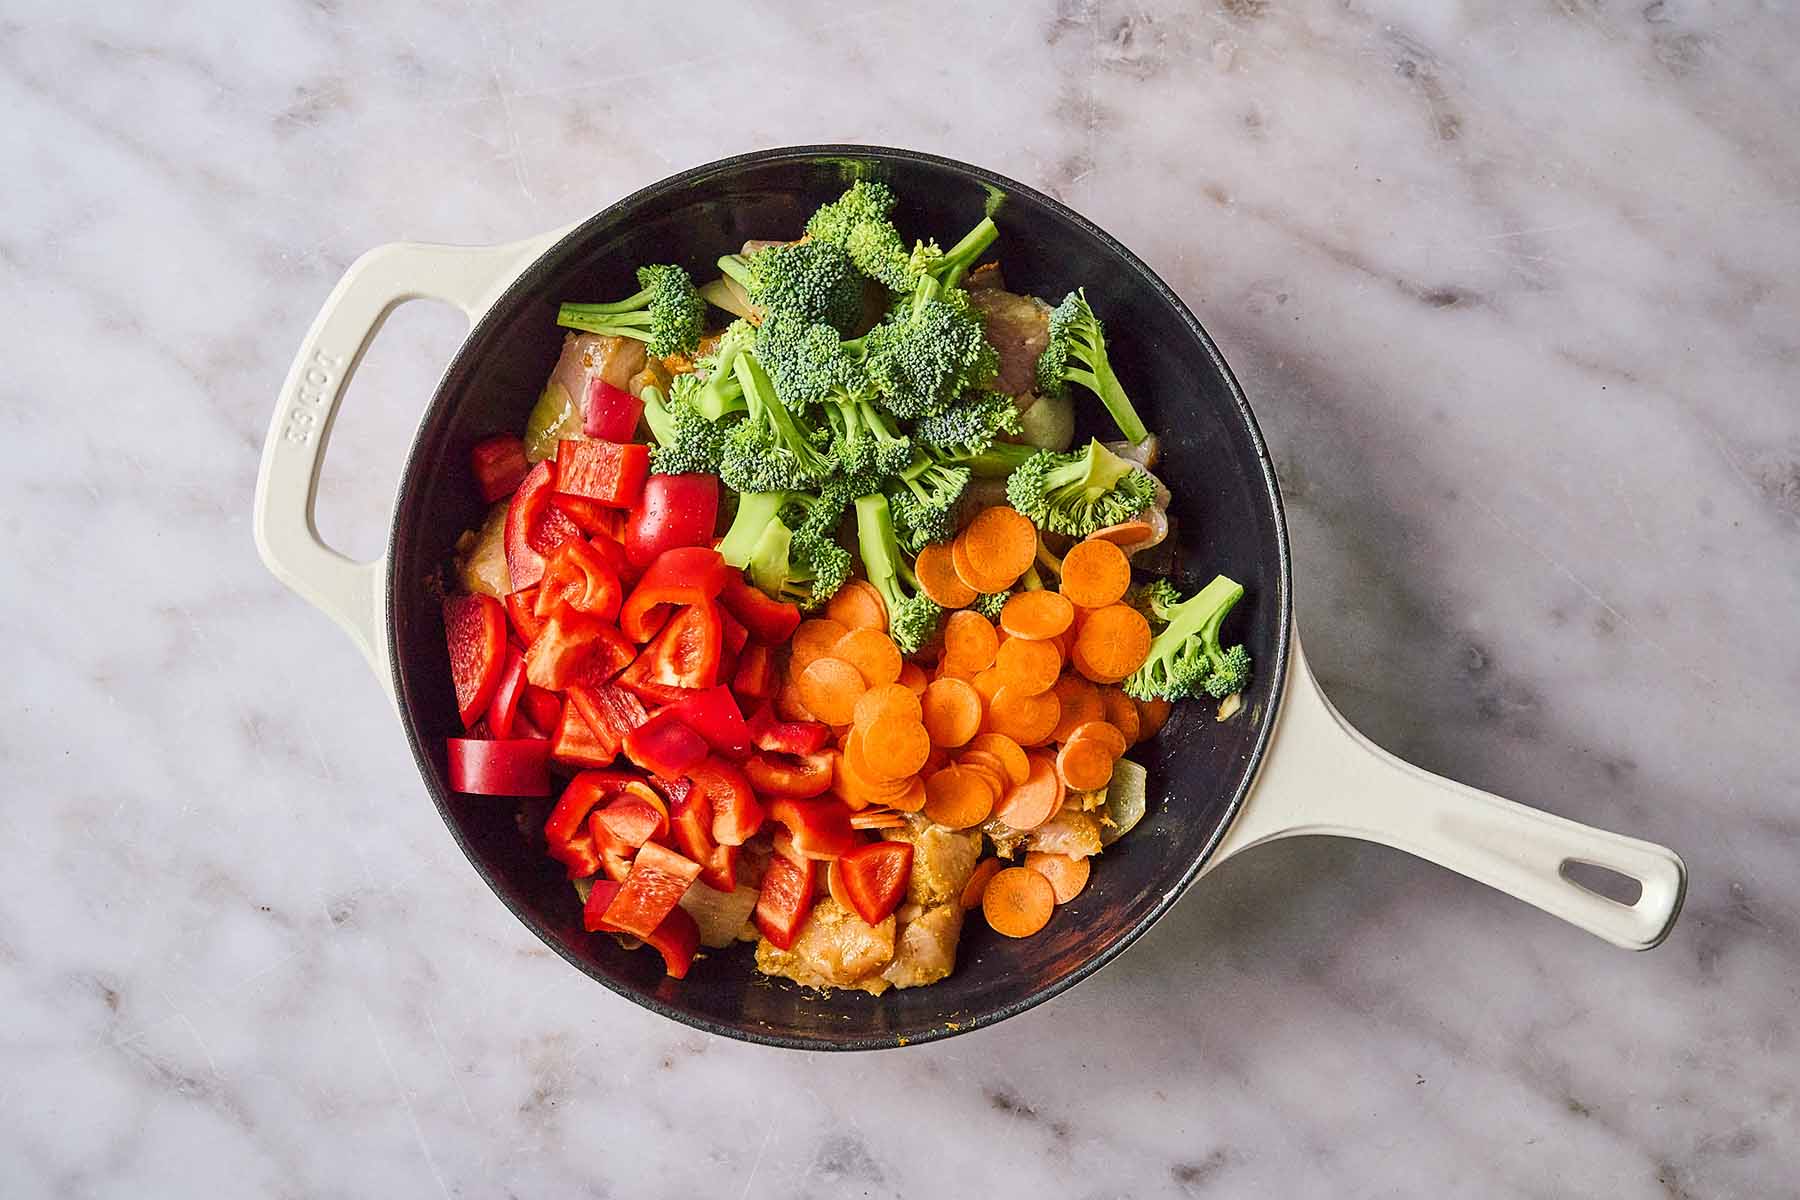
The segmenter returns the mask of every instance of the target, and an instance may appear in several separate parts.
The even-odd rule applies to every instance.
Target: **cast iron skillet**
[[[572,964],[629,1000],[700,1029],[757,1042],[806,1049],[868,1049],[923,1042],[991,1024],[1059,994],[1118,955],[1166,910],[1213,859],[1276,836],[1321,831],[1371,838],[1435,859],[1626,945],[1645,948],[1662,940],[1678,909],[1685,877],[1673,852],[1546,815],[1428,775],[1367,744],[1334,713],[1303,668],[1283,708],[1290,663],[1296,663],[1288,544],[1274,470],[1244,395],[1206,332],[1169,288],[1130,251],[1062,203],[981,168],[911,151],[857,145],[764,150],[697,167],[639,191],[571,229],[510,246],[477,249],[398,244],[365,255],[328,299],[295,360],[265,446],[254,522],[261,554],[274,572],[347,629],[392,690],[422,775],[449,829],[480,875],[521,921]],[[954,240],[988,212],[1001,230],[995,248],[1011,290],[1056,298],[1079,284],[1106,322],[1114,363],[1149,426],[1161,435],[1185,586],[1224,572],[1247,586],[1227,632],[1246,642],[1257,668],[1241,714],[1220,724],[1207,703],[1181,705],[1156,743],[1132,752],[1150,771],[1150,810],[1140,826],[1101,856],[1086,891],[1032,939],[1007,940],[968,920],[955,973],[936,985],[871,997],[858,992],[817,993],[754,973],[749,944],[705,956],[682,982],[666,978],[657,954],[622,951],[610,937],[583,932],[575,893],[535,836],[547,805],[458,795],[447,788],[443,738],[458,732],[435,582],[455,540],[483,516],[467,471],[469,445],[491,432],[520,429],[558,354],[557,303],[627,294],[636,265],[674,260],[707,279],[714,259],[752,237],[792,236],[812,210],[859,176],[887,180],[902,198],[896,219],[904,235]],[[419,295],[450,300],[476,321],[426,411],[403,473],[385,565],[353,563],[320,543],[310,517],[320,461],[342,388],[388,311]],[[1603,862],[1646,882],[1638,905],[1605,900],[1557,877],[1574,860]],[[1082,397],[1080,435],[1117,436],[1097,402]],[[1256,803],[1237,824],[1280,717],[1282,751],[1261,774]]]

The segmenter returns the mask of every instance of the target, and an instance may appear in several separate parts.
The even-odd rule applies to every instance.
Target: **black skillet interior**
[[[1059,203],[987,171],[910,151],[828,145],[757,152],[694,169],[645,189],[587,221],[527,270],[472,333],[449,368],[424,418],[403,477],[390,546],[391,648],[402,713],[423,777],[452,832],[483,878],[522,921],[570,962],[625,997],[700,1029],[760,1042],[813,1049],[879,1048],[947,1036],[1018,1013],[1090,974],[1148,927],[1195,875],[1241,803],[1268,736],[1285,665],[1290,585],[1286,537],[1273,472],[1248,407],[1218,352],[1182,304],[1133,254]],[[1192,587],[1223,571],[1248,587],[1230,628],[1247,643],[1258,669],[1243,715],[1218,724],[1209,704],[1183,704],[1155,745],[1133,751],[1152,773],[1149,814],[1136,831],[1106,852],[1085,892],[1031,939],[1014,941],[992,934],[978,918],[968,922],[955,974],[934,986],[872,997],[857,992],[821,995],[753,973],[748,943],[701,959],[684,982],[667,979],[654,952],[625,952],[609,937],[582,932],[576,894],[531,835],[545,809],[448,792],[442,739],[458,731],[439,614],[430,584],[459,534],[483,515],[465,466],[470,443],[497,430],[519,430],[558,353],[555,307],[560,300],[612,298],[633,291],[632,270],[645,262],[679,261],[700,279],[713,277],[712,260],[750,238],[794,236],[810,212],[860,174],[888,180],[902,198],[896,220],[906,236],[933,236],[948,246],[990,209],[1001,231],[995,250],[1010,288],[1055,299],[1080,284],[1106,323],[1113,361],[1145,419],[1166,446],[1160,473],[1174,495],[1183,582]],[[1083,434],[1116,437],[1097,401],[1079,392]]]

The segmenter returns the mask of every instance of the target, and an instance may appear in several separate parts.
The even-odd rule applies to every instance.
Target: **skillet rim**
[[[785,1049],[838,1052],[920,1045],[994,1025],[1065,992],[1116,959],[1156,923],[1194,883],[1242,811],[1268,751],[1288,681],[1293,635],[1292,558],[1282,498],[1269,450],[1243,390],[1209,334],[1178,295],[1144,261],[1098,225],[1055,198],[996,172],[944,156],[896,147],[847,143],[770,147],[706,162],[664,177],[617,200],[577,224],[518,273],[470,329],[443,372],[421,416],[403,466],[387,543],[383,604],[391,679],[397,706],[420,777],[459,850],[490,890],[538,939],[576,969],[628,1001],[691,1028],[745,1042]],[[396,613],[401,516],[411,508],[422,471],[434,465],[420,462],[425,433],[448,403],[447,388],[466,374],[465,360],[471,348],[534,292],[554,260],[630,211],[704,178],[752,165],[824,159],[855,159],[924,164],[953,172],[981,185],[1029,198],[1089,235],[1174,310],[1225,385],[1253,447],[1274,526],[1277,575],[1275,661],[1256,736],[1238,782],[1206,844],[1143,917],[1061,979],[994,1008],[920,1031],[825,1038],[795,1036],[715,1021],[618,984],[567,949],[530,907],[515,903],[473,851],[450,810],[446,793],[435,786],[432,760],[412,711],[402,667]]]

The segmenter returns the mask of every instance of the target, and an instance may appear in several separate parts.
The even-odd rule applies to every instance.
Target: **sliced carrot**
[[[1001,763],[1010,784],[1015,786],[1025,782],[1029,773],[1029,762],[1022,748],[1010,738],[1002,734],[987,732],[978,735],[969,742],[969,749],[993,754]]]
[[[1117,602],[1123,597],[1130,585],[1130,563],[1123,550],[1112,541],[1101,539],[1088,539],[1073,546],[1064,557],[1060,592],[1074,603],[1089,609],[1099,609]]]
[[[924,808],[927,798],[924,781],[916,776],[909,781],[906,791],[889,802],[891,808],[902,812],[919,812]]]
[[[887,616],[885,604],[879,592],[868,582],[860,579],[846,582],[832,597],[826,606],[827,616],[837,621],[848,629],[865,628],[883,630],[887,629]]]
[[[1007,937],[1021,938],[1030,936],[1042,930],[1053,914],[1056,901],[1054,888],[1049,879],[1036,870],[1021,866],[1002,869],[990,879],[982,896],[982,909],[988,924],[997,932]]]
[[[945,621],[943,634],[944,642],[943,666],[953,665],[961,672],[971,674],[992,666],[999,643],[998,636],[992,623],[980,613],[968,610],[960,610],[950,614]]]
[[[829,862],[827,872],[828,891],[832,899],[853,914],[856,910],[850,900],[848,892],[844,885],[841,868],[837,859]]]
[[[947,749],[933,745],[928,753],[925,763],[920,769],[919,774],[927,776],[951,764],[951,760]]]
[[[925,813],[933,822],[954,829],[969,828],[987,819],[994,807],[994,795],[986,783],[972,772],[959,766],[950,766],[931,775],[925,782],[926,798]]]
[[[904,717],[888,716],[875,721],[862,732],[862,758],[877,775],[892,779],[902,778],[915,774],[924,766],[932,747],[925,728],[920,721]]]
[[[951,543],[952,562],[953,568],[959,579],[971,590],[980,594],[986,581],[976,570],[968,555],[966,539],[960,535]]]
[[[961,579],[955,570],[952,547],[948,544],[938,543],[925,546],[915,560],[914,568],[921,590],[934,602],[944,609],[962,609],[973,603],[977,594],[975,589]]]
[[[980,589],[986,591],[998,591],[1010,586],[1034,563],[1038,545],[1036,530],[1029,519],[1009,506],[995,506],[979,511],[962,533],[967,560],[982,579],[996,581],[998,585]]]
[[[1100,694],[1108,723],[1116,727],[1123,736],[1126,746],[1134,744],[1139,740],[1141,720],[1135,702],[1115,685],[1100,688]]]
[[[993,698],[1003,683],[1003,677],[997,669],[991,667],[975,674],[969,681],[981,696],[987,705],[991,705]]]
[[[1072,626],[1074,618],[1074,605],[1065,595],[1045,590],[1019,592],[1010,597],[1002,608],[1000,619],[1001,628],[1011,637],[1035,640],[1054,639]]]
[[[999,858],[990,857],[978,863],[959,898],[960,907],[966,911],[980,907],[983,895],[990,880],[1004,865]]]
[[[922,695],[928,682],[924,670],[916,664],[909,662],[904,662],[902,667],[898,682],[916,695]]]
[[[1010,790],[996,807],[994,815],[1007,826],[1017,830],[1029,830],[1041,825],[1060,809],[1065,795],[1065,788],[1052,760],[1048,755],[1035,754],[1029,756],[1031,767],[1026,781]]]
[[[1141,613],[1124,604],[1111,604],[1092,611],[1081,628],[1072,657],[1079,656],[1078,663],[1086,663],[1083,673],[1098,682],[1116,683],[1136,670],[1146,659],[1151,639],[1148,623]]]
[[[841,767],[848,787],[870,804],[886,804],[906,791],[908,779],[886,777],[870,765],[867,759],[862,731],[857,730],[846,740],[841,760]]]
[[[871,687],[857,700],[853,713],[853,725],[865,727],[884,716],[897,715],[915,721],[921,720],[922,712],[920,698],[899,683],[889,683]]]
[[[853,628],[831,649],[831,656],[842,659],[857,668],[869,687],[893,683],[899,678],[902,661],[899,651],[884,630],[872,628]]]
[[[867,689],[862,675],[855,666],[839,658],[824,656],[811,661],[801,673],[798,680],[799,698],[817,719],[832,725],[848,724],[852,719],[856,702]]]
[[[1061,705],[1059,721],[1051,739],[1056,742],[1067,741],[1077,726],[1104,718],[1104,707],[1099,691],[1093,684],[1076,673],[1065,673],[1052,688]]]
[[[1025,857],[1025,866],[1045,876],[1051,883],[1057,904],[1064,904],[1076,897],[1085,888],[1090,876],[1090,863],[1088,858],[1038,851],[1028,851]]]
[[[994,695],[988,707],[986,731],[1004,734],[1022,746],[1037,746],[1049,741],[1060,717],[1060,704],[1053,693],[1047,692],[1036,695],[1021,694],[1003,685]]]
[[[1089,535],[1089,539],[1106,540],[1122,547],[1131,547],[1148,540],[1154,533],[1152,526],[1144,521],[1130,520],[1098,529]]]
[[[1012,787],[1005,775],[1003,768],[978,760],[971,760],[965,756],[955,764],[979,778],[992,794],[992,798],[995,803]]]
[[[831,654],[831,649],[849,630],[841,623],[827,617],[815,617],[801,622],[790,639],[790,673],[797,676],[812,660]]]
[[[1057,769],[1067,789],[1078,791],[1093,791],[1106,786],[1112,775],[1115,758],[1108,745],[1096,738],[1082,737],[1063,744],[1057,755]]]
[[[1122,756],[1128,747],[1128,741],[1120,730],[1109,722],[1103,721],[1090,721],[1075,727],[1065,741],[1070,742],[1085,739],[1097,740],[1108,749],[1111,756],[1115,758]]]
[[[887,810],[872,810],[854,814],[850,819],[851,828],[866,830],[875,830],[904,827],[906,823],[905,818],[895,812]]]
[[[1139,710],[1140,718],[1139,740],[1146,740],[1155,736],[1165,724],[1172,710],[1172,702],[1162,699],[1155,699],[1147,701],[1134,701]]]
[[[1001,791],[1007,790],[1013,785],[1003,760],[994,752],[969,746],[964,748],[956,758],[958,765],[978,766],[988,770],[995,774],[1002,784]]]
[[[790,674],[777,693],[775,704],[778,715],[785,721],[811,721],[816,719],[811,711],[804,703],[799,694],[797,677]]]
[[[923,723],[933,745],[948,748],[963,746],[980,731],[984,707],[980,695],[970,683],[953,677],[945,677],[932,682],[921,699]]]
[[[998,649],[994,668],[1001,673],[1003,686],[1026,695],[1036,695],[1049,691],[1056,683],[1063,666],[1061,655],[1051,643],[1009,637]]]

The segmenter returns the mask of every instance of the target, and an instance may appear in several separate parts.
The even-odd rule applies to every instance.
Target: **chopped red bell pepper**
[[[527,683],[521,701],[522,716],[546,739],[550,738],[557,732],[562,720],[563,704],[560,698],[554,693]]]
[[[731,572],[717,551],[709,547],[689,546],[670,550],[650,564],[622,607],[619,623],[622,631],[640,645],[650,642],[677,606],[701,604],[715,600]]]
[[[457,706],[466,729],[484,716],[499,684],[506,659],[506,620],[503,608],[493,597],[483,594],[450,596],[443,602],[443,618]]]
[[[583,404],[583,432],[587,437],[622,443],[633,441],[644,406],[642,400],[629,392],[611,385],[597,375],[590,378]]]
[[[668,976],[678,979],[685,978],[699,946],[700,931],[697,922],[689,912],[677,905],[644,941],[662,955]],[[592,885],[584,911],[584,927],[591,932],[626,932],[605,922],[605,913],[617,896],[623,885],[621,881],[599,880]]]
[[[446,738],[449,785],[452,790],[471,794],[505,796],[539,796],[550,794],[550,781],[546,766],[549,743],[540,739],[523,738],[493,739],[456,738]]]
[[[712,756],[687,771],[693,790],[705,797],[711,814],[710,832],[713,842],[722,845],[741,845],[757,832],[764,820],[765,812],[744,775],[735,765],[717,756]]]
[[[706,741],[666,708],[650,715],[646,721],[627,734],[623,742],[623,749],[632,762],[652,774],[668,778],[683,775],[706,758],[708,748]]]
[[[722,630],[717,606],[711,602],[702,602],[682,607],[638,657],[648,656],[650,660],[648,679],[658,684],[687,689],[710,688],[717,681],[722,650]]]
[[[572,777],[547,818],[544,829],[546,840],[552,844],[573,840],[583,835],[588,816],[603,801],[620,792],[627,784],[643,782],[636,774],[623,771],[584,770]]]
[[[778,948],[786,950],[791,948],[812,909],[816,866],[810,861],[799,863],[778,854],[769,863],[753,915],[754,922],[765,937]]]
[[[642,444],[595,440],[565,439],[559,442],[556,458],[555,487],[558,494],[582,497],[614,508],[629,509],[639,502],[649,470],[649,448]]]
[[[588,932],[621,932],[614,927],[608,926],[603,919],[605,911],[617,894],[622,882],[596,879],[591,885],[583,910],[583,925]]]
[[[734,572],[728,579],[720,595],[721,603],[757,638],[768,645],[783,645],[790,639],[801,620],[800,610],[796,604],[776,600],[746,581],[741,574]]]
[[[595,545],[584,539],[576,538],[563,543],[547,558],[545,570],[534,601],[534,614],[540,618],[548,618],[560,604],[564,604],[609,622],[616,621],[623,599],[623,588],[615,568]]]
[[[748,641],[750,634],[746,627],[733,616],[730,611],[721,605],[719,615],[722,632],[722,642],[724,649],[734,656],[744,648]]]
[[[719,480],[711,474],[693,473],[676,475],[652,474],[645,482],[640,500],[630,513],[624,539],[625,550],[634,563],[646,565],[673,548],[710,546],[714,538],[719,498]]]
[[[879,841],[857,847],[837,859],[837,869],[851,905],[866,923],[875,926],[893,913],[906,894],[914,853],[914,845],[901,841]]]
[[[830,735],[830,727],[818,721],[777,721],[770,705],[765,703],[755,709],[748,720],[747,727],[753,744],[760,750],[787,755],[804,756],[815,754],[822,750]]]
[[[603,851],[608,850],[627,857],[652,839],[669,836],[669,821],[665,814],[642,798],[634,795],[620,795],[590,815],[590,832]]]
[[[512,590],[517,591],[537,584],[542,577],[545,557],[564,541],[581,536],[580,528],[565,514],[554,508],[550,502],[554,491],[554,461],[545,459],[531,470],[512,497],[508,510],[504,534],[505,550]]]
[[[615,684],[634,693],[647,703],[660,706],[674,703],[684,698],[688,693],[687,689],[657,683],[649,678],[652,667],[651,656],[645,652],[640,654],[627,669],[613,680]]]
[[[563,605],[549,618],[527,651],[527,678],[533,685],[559,691],[574,682],[596,685],[607,681],[630,664],[638,650],[612,625],[600,618]]]
[[[510,644],[506,651],[505,663],[486,714],[489,727],[495,739],[512,738],[520,703],[526,688],[524,655]]]
[[[700,873],[699,864],[651,841],[638,852],[623,886],[601,915],[607,924],[646,939],[678,904],[680,898]]]
[[[553,760],[561,764],[581,768],[603,768],[611,765],[617,756],[620,743],[603,738],[595,732],[582,715],[578,706],[572,702],[562,705],[559,719],[554,731],[550,753]]]
[[[856,832],[850,824],[850,809],[840,801],[833,799],[797,799],[782,797],[769,805],[769,816],[786,828],[798,853],[809,859],[832,859],[855,849],[859,842]]]
[[[483,501],[490,504],[510,496],[524,480],[530,468],[525,453],[523,439],[514,434],[503,433],[493,435],[478,442],[471,448],[471,469]]]
[[[583,684],[571,684],[567,690],[569,702],[579,709],[583,718],[598,740],[612,745],[615,750],[622,745],[624,736],[647,719],[648,713],[636,695],[619,687],[608,685],[590,687]]]
[[[751,756],[744,764],[744,772],[760,796],[806,800],[821,795],[830,788],[835,770],[834,751],[823,750],[812,754],[802,756],[762,751]]]
[[[769,701],[777,694],[777,670],[774,655],[770,647],[758,641],[748,643],[740,653],[731,683],[732,690],[743,701]]]
[[[670,817],[672,835],[678,850],[701,866],[699,881],[718,891],[730,892],[735,890],[735,870],[738,846],[719,846],[711,835],[713,816],[708,794],[683,780],[668,782],[673,801]]]
[[[534,586],[514,592],[505,597],[505,605],[509,621],[513,629],[526,645],[530,644],[542,630],[543,621],[534,613],[538,588]]]
[[[733,759],[741,759],[750,752],[750,731],[731,692],[722,685],[690,692],[680,700],[668,706],[667,710],[705,738],[714,750]]]

